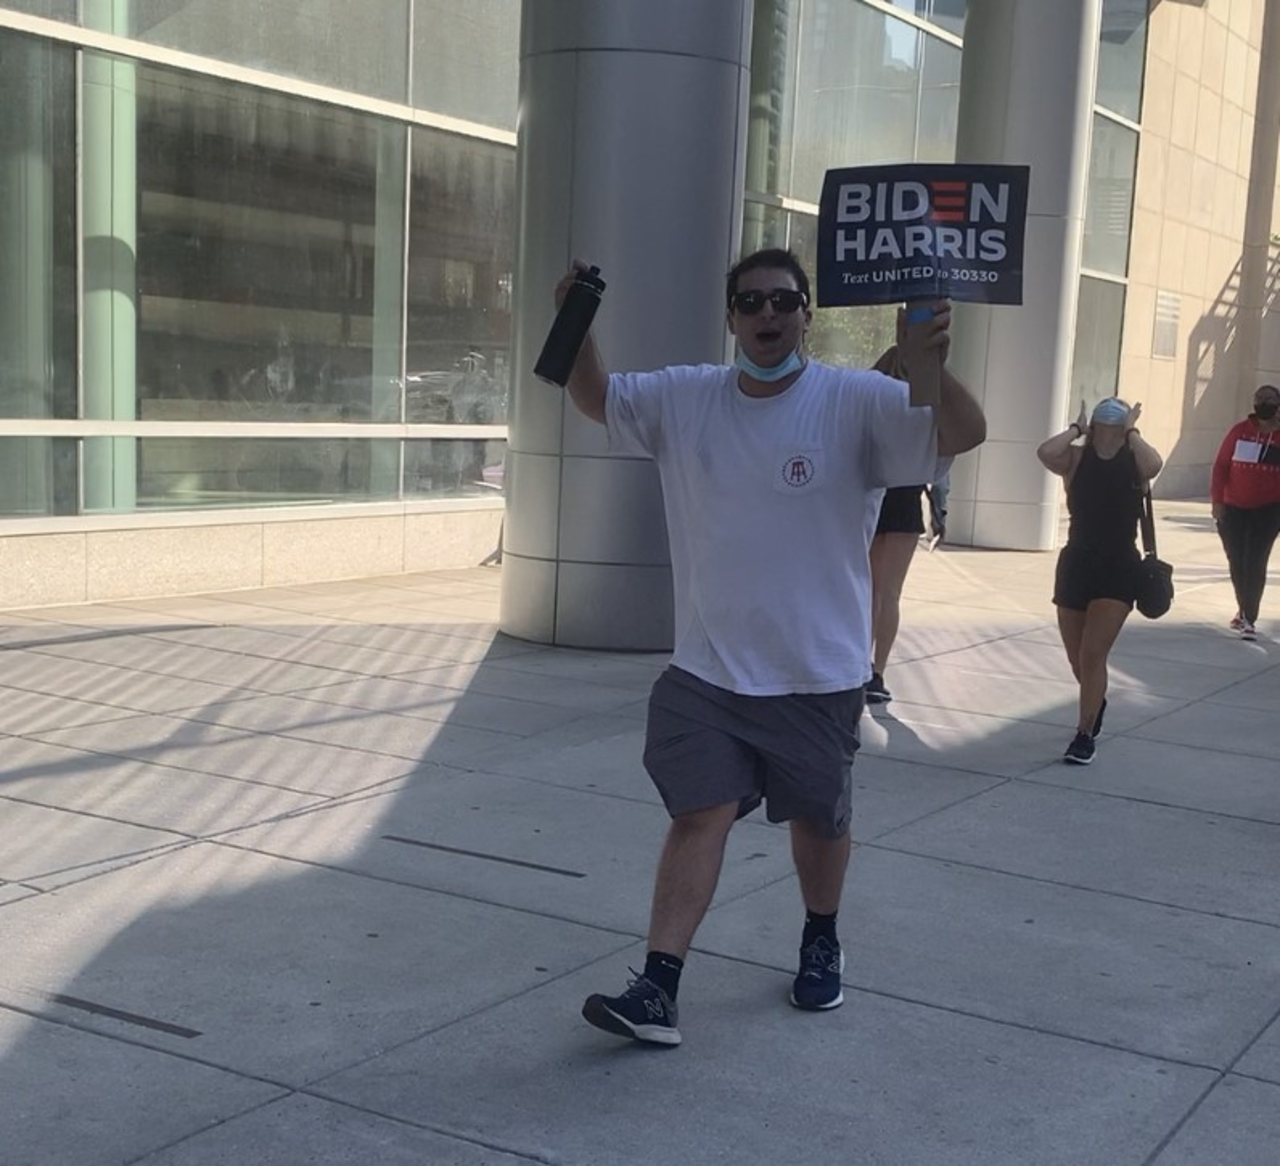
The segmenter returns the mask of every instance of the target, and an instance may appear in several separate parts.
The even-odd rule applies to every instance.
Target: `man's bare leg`
[[[672,820],[656,874],[648,938],[650,950],[667,953],[683,960],[714,895],[722,864],[726,839],[739,811],[737,801],[677,816]]]
[[[851,850],[850,836],[848,832],[837,838],[830,838],[812,823],[800,818],[790,822],[792,851],[805,906],[810,912],[826,915],[835,914],[839,908]]]
[[[791,824],[792,852],[807,913],[801,943],[800,968],[792,988],[791,1001],[796,1007],[816,1011],[834,1009],[844,1001],[840,978],[844,964],[836,929],[836,920],[851,849],[849,832],[833,839],[814,824],[803,820],[793,820]]]
[[[675,998],[685,955],[714,895],[720,873],[727,836],[738,814],[737,801],[677,816],[672,820],[657,870],[651,912],[649,943],[644,974],[632,982],[621,997],[590,996],[583,1006],[583,1017],[590,1023],[613,1034],[671,1047],[680,1043]]]

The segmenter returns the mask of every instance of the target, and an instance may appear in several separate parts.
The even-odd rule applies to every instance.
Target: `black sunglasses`
[[[808,297],[798,290],[779,288],[766,292],[754,289],[735,293],[730,300],[730,308],[744,315],[754,315],[762,311],[766,302],[772,305],[774,311],[780,314],[791,314],[800,308],[808,306]]]

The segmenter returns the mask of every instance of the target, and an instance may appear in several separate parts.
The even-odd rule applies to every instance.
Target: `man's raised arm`
[[[912,368],[920,369],[924,361],[939,361],[942,367],[939,371],[939,401],[933,406],[937,430],[938,453],[943,456],[953,456],[975,448],[986,439],[987,428],[985,416],[979,403],[970,390],[948,370],[945,363],[950,347],[950,301],[940,300],[933,305],[935,315],[925,323],[908,325],[903,311],[899,310],[898,337],[907,383],[912,384]]]

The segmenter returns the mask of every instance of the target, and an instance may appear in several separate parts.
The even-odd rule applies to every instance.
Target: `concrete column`
[[[1031,167],[1022,306],[957,305],[952,365],[983,400],[988,420],[988,441],[979,450],[958,460],[953,471],[948,532],[958,542],[987,547],[1045,551],[1055,545],[1062,490],[1059,480],[1045,472],[1034,455],[1036,446],[1075,415],[1080,403],[1070,401],[1070,368],[1073,348],[1102,0],[1032,5],[1012,0],[970,0],[966,17],[956,158],[957,162],[1023,164]]]
[[[85,419],[131,421],[137,418],[137,371],[138,296],[136,267],[138,215],[136,66],[128,61],[86,51],[83,61],[82,219],[84,236],[83,355],[83,411]],[[83,476],[85,510],[127,512],[136,507],[137,475],[136,438],[89,438],[84,443]],[[131,0],[85,0],[83,10],[85,27],[128,36]]]
[[[575,256],[599,265],[608,284],[595,332],[607,366],[619,370],[648,369],[672,363],[723,362],[728,354],[722,277],[738,256],[746,132],[751,0],[690,3],[686,0],[523,0],[518,178],[520,225],[514,300],[513,374],[501,618],[504,632],[534,641],[584,647],[661,650],[672,646],[673,624],[669,550],[656,471],[649,461],[608,456],[603,429],[578,415],[563,391],[536,381],[531,370],[553,316],[552,288]]]

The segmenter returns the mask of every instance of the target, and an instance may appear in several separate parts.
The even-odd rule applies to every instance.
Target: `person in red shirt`
[[[1265,384],[1254,393],[1253,413],[1227,431],[1212,468],[1211,485],[1212,512],[1225,550],[1239,610],[1230,625],[1246,640],[1255,640],[1260,604],[1265,587],[1270,552],[1280,530],[1280,430],[1280,388]]]

